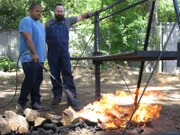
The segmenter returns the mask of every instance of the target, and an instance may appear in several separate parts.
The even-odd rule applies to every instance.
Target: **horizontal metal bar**
[[[108,9],[109,9],[114,6],[120,3],[121,2],[125,1],[123,0],[117,0],[117,1],[107,6],[106,7],[101,9],[94,12],[94,14],[98,14]]]
[[[177,19],[179,27],[180,29],[180,12],[177,0],[173,0],[174,7]]]
[[[163,51],[136,51],[134,52],[124,53],[112,55],[106,56],[98,56],[82,57],[71,57],[71,60],[87,60],[104,61],[154,61],[158,59],[158,58],[162,52]],[[178,51],[164,51],[160,60],[177,60],[178,53],[176,52]]]
[[[126,10],[133,7],[143,3],[149,0],[143,0],[141,1],[140,1],[131,5],[128,6],[117,11],[110,14],[99,19],[99,21],[101,21],[109,17],[111,17],[116,14]]]

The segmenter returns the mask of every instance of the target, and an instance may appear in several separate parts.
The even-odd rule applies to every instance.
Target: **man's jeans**
[[[75,85],[73,79],[71,68],[70,58],[67,54],[59,52],[58,53],[54,52],[55,53],[48,53],[48,61],[51,72],[51,73],[61,85],[62,83],[60,75],[62,74],[63,83],[64,87],[65,88],[69,89],[76,97],[76,90]],[[59,85],[55,80],[51,78],[52,84],[53,86],[52,91],[54,95],[54,98],[61,99],[62,95],[62,86]]]
[[[22,84],[21,90],[18,102],[19,103],[22,105],[25,105],[28,100],[28,97],[30,94],[31,98],[31,104],[34,104],[35,102],[40,103],[40,97],[41,99],[40,92],[40,86],[42,82],[43,78],[43,69],[40,65],[39,63],[31,62],[24,62],[23,64],[22,62],[23,69],[25,76],[24,80]]]

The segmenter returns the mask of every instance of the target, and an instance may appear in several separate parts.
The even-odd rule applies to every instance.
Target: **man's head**
[[[31,17],[35,20],[39,20],[42,14],[42,8],[41,4],[36,2],[37,3],[32,3],[30,7],[29,8],[29,12]]]
[[[58,21],[62,21],[64,18],[64,8],[63,4],[59,3],[57,5],[56,3],[55,10],[55,17],[57,20]]]

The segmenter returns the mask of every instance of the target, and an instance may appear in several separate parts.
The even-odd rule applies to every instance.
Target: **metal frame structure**
[[[173,0],[174,8],[175,8],[176,16],[179,27],[180,29],[180,11],[179,6],[177,0]]]
[[[99,14],[104,11],[124,1],[125,0],[117,0],[117,1],[109,5],[108,6],[93,13],[94,19],[94,27],[95,31],[94,48],[93,56],[89,57],[71,57],[71,60],[93,60],[93,64],[95,65],[95,98],[96,100],[100,100],[101,95],[100,80],[100,65],[101,65],[103,61],[141,61],[139,76],[137,84],[137,89],[140,88],[142,76],[143,74],[144,65],[145,61],[157,61],[159,57],[159,60],[177,60],[178,66],[180,66],[180,52],[179,54],[180,48],[180,40],[178,44],[177,42],[178,47],[178,51],[147,51],[148,44],[150,33],[151,26],[153,15],[156,0],[152,0],[152,6],[150,12],[146,34],[143,51],[137,51],[129,53],[124,53],[113,55],[106,56],[102,56],[101,52],[100,51],[99,40],[100,36],[99,27],[99,22],[118,13],[126,10],[130,8],[148,1],[149,0],[142,0],[136,3],[123,8],[104,17],[100,18],[99,19]],[[177,21],[180,28],[180,13],[178,4],[177,0],[173,0],[173,2],[177,18]]]

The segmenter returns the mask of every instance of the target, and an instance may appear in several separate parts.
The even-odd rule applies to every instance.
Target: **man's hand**
[[[93,12],[89,11],[90,12],[87,12],[83,14],[78,16],[77,18],[77,22],[79,22],[79,21],[87,19],[91,17],[92,15],[93,17]]]
[[[83,18],[88,19],[88,18],[93,16],[93,12],[89,11],[87,12],[83,14],[82,13]]]
[[[38,62],[39,60],[39,58],[37,54],[31,54],[32,61],[34,62]]]

